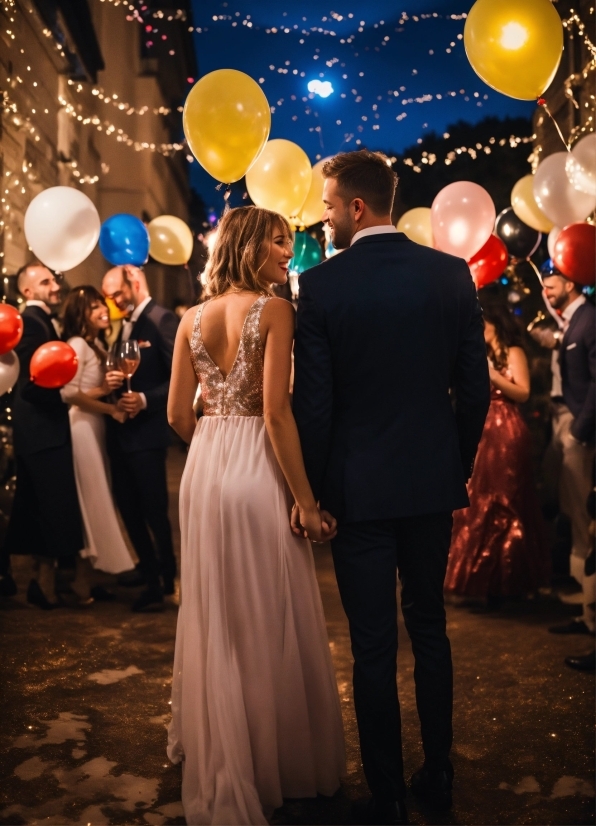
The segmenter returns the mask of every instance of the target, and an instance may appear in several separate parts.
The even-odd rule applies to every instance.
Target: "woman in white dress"
[[[340,706],[310,542],[292,533],[288,519],[293,501],[299,510],[301,523],[313,541],[334,536],[334,519],[319,511],[307,479],[288,394],[295,314],[291,303],[272,296],[272,285],[285,283],[292,252],[291,229],[280,215],[251,206],[228,211],[219,225],[218,239],[208,265],[208,286],[212,299],[186,312],[177,334],[168,406],[169,422],[190,447],[180,490],[181,551],[181,605],[177,627],[168,754],[173,763],[183,762],[182,798],[187,824],[265,824],[267,815],[288,799],[333,794],[346,767]],[[192,407],[199,381],[205,412],[198,425]]]
[[[110,328],[109,312],[103,297],[93,286],[82,286],[72,291],[66,300],[63,321],[63,337],[76,352],[78,359],[78,368],[74,379],[61,389],[62,399],[71,406],[69,410],[76,484],[85,532],[86,543],[77,566],[77,574],[73,588],[81,601],[92,602],[92,569],[114,574],[133,569],[134,564],[121,532],[109,486],[105,440],[105,416],[109,415],[120,422],[124,421],[126,414],[118,410],[115,404],[100,400],[123,382],[116,371],[111,372],[109,382],[106,377],[106,354],[105,331]]]

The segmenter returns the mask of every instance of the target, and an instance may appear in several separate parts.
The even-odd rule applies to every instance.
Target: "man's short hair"
[[[33,260],[28,263],[24,265],[19,268],[16,274],[16,280],[17,288],[22,295],[22,290],[24,280],[23,276],[29,268],[33,267],[44,266],[39,260]]]
[[[340,197],[347,202],[360,197],[375,215],[386,215],[391,212],[398,178],[391,165],[389,158],[381,152],[372,152],[365,149],[356,151],[338,154],[323,165],[322,170],[323,177],[336,179]]]

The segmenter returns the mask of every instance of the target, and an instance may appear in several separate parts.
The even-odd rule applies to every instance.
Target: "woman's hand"
[[[113,407],[113,411],[111,415],[113,419],[122,424],[128,419],[128,414],[126,411],[119,409],[115,404]]]
[[[108,371],[104,378],[103,387],[106,391],[106,395],[122,386],[125,378],[124,374],[120,371],[116,370]]]
[[[501,375],[493,366],[489,364],[489,377],[492,384],[495,384],[495,379],[497,379],[502,376]]]
[[[334,538],[337,533],[337,521],[329,512],[322,510],[317,506],[309,508],[300,508],[296,503],[293,507],[291,515],[291,528],[294,534],[301,537],[310,539],[313,542],[325,542]]]

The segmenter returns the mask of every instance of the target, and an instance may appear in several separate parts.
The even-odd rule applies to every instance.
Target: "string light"
[[[491,137],[486,144],[478,142],[472,147],[461,146],[449,151],[444,158],[439,159],[435,153],[423,151],[419,160],[409,157],[402,158],[401,162],[405,165],[411,167],[414,172],[419,173],[423,171],[424,167],[429,167],[441,161],[446,165],[450,165],[459,158],[467,155],[470,159],[474,160],[483,155],[490,155],[498,147],[506,147],[515,148],[532,142],[536,139],[536,135],[520,137],[512,135],[507,138],[501,138]],[[394,165],[399,160],[396,156],[390,159]],[[445,133],[442,138],[447,141],[450,137],[449,133]]]

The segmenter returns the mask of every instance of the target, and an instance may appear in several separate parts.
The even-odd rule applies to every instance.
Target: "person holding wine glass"
[[[136,612],[161,610],[164,594],[173,594],[175,589],[176,564],[168,515],[168,497],[166,475],[166,453],[170,437],[166,414],[174,341],[178,324],[175,314],[159,305],[151,298],[144,273],[138,267],[124,266],[111,268],[103,278],[102,289],[104,296],[111,298],[119,309],[131,314],[123,323],[120,335],[114,345],[114,353],[119,367],[125,374],[128,383],[118,390],[117,408],[128,415],[124,423],[108,422],[108,451],[111,464],[114,495],[129,535],[140,561],[135,582],[147,586],[132,606]]]
[[[105,398],[122,383],[122,376],[116,372],[106,373],[107,352],[105,333],[110,325],[108,309],[102,296],[94,286],[81,286],[70,293],[64,306],[63,325],[63,337],[76,352],[78,359],[78,369],[73,379],[60,390],[61,399],[69,405],[69,412],[76,485],[85,534],[85,546],[76,561],[76,574],[73,589],[82,604],[91,604],[94,599],[110,599],[110,594],[98,584],[93,584],[95,569],[114,574],[133,569],[134,564],[119,526],[108,480],[105,431],[105,415],[121,423],[125,421],[127,414]]]

